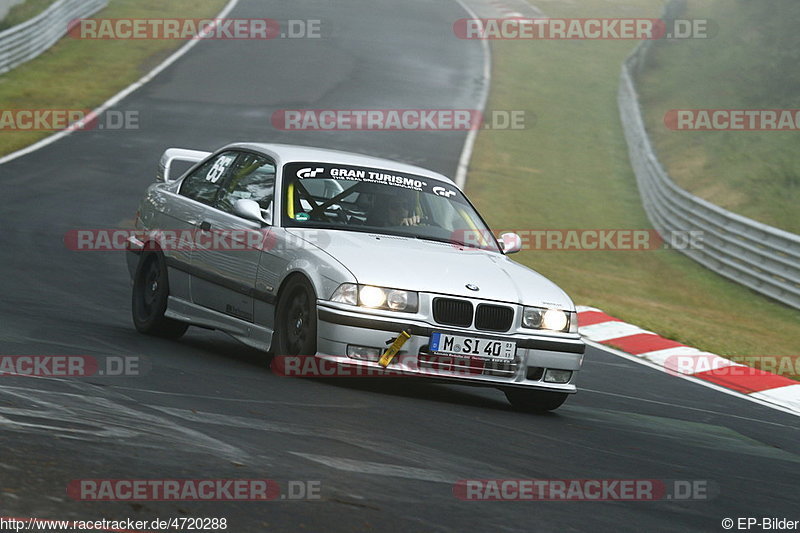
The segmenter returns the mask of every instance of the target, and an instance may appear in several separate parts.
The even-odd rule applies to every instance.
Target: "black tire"
[[[276,309],[275,330],[277,338],[272,351],[275,355],[284,356],[315,356],[317,348],[317,320],[316,297],[312,287],[306,279],[299,275],[289,280],[281,292]]]
[[[176,339],[182,336],[188,328],[188,324],[165,317],[169,292],[169,286],[167,270],[165,262],[159,253],[146,253],[141,256],[134,280],[132,295],[132,316],[135,327],[140,333],[165,338]]]
[[[541,413],[554,410],[561,406],[566,400],[570,394],[564,393],[533,390],[511,389],[506,389],[504,392],[508,400],[515,409],[526,412]]]

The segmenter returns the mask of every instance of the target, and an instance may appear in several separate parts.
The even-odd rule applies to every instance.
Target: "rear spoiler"
[[[160,182],[168,183],[177,178],[172,176],[170,172],[173,161],[187,162],[192,163],[197,163],[205,159],[213,153],[211,152],[177,148],[170,148],[165,151],[161,157],[157,174],[156,179]]]

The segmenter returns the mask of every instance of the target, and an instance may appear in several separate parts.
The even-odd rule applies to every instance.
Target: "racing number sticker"
[[[231,155],[225,155],[217,159],[212,167],[209,171],[206,177],[206,180],[212,183],[216,184],[223,175],[235,157]]]

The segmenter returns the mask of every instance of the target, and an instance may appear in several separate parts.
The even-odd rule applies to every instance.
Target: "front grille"
[[[471,302],[465,300],[461,300],[444,298],[435,298],[433,302],[433,315],[436,322],[440,324],[461,327],[469,327],[472,325],[473,313],[473,307]]]
[[[514,311],[510,307],[482,304],[478,305],[475,320],[475,325],[477,329],[490,331],[503,332],[508,331],[512,326]]]

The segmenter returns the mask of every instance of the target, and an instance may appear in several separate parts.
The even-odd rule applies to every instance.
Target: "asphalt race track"
[[[169,146],[211,150],[232,141],[278,141],[350,150],[419,164],[453,176],[465,133],[417,132],[280,132],[269,124],[273,110],[307,108],[476,108],[484,56],[479,42],[452,38],[452,21],[468,16],[456,1],[308,0],[303,2],[243,0],[229,16],[324,20],[322,39],[204,42],[116,108],[140,113],[139,130],[79,132],[0,167],[0,295],[0,351],[5,355],[142,356],[153,365],[145,377],[68,379],[0,378],[0,515],[59,519],[225,517],[233,533],[280,531],[720,531],[723,517],[797,518],[797,484],[800,471],[800,428],[796,417],[665,374],[593,348],[588,350],[579,393],[553,414],[538,416],[512,412],[501,392],[404,380],[355,380],[351,383],[274,376],[257,353],[224,335],[195,328],[177,343],[138,335],[131,324],[129,279],[122,252],[76,252],[65,249],[63,235],[73,229],[116,228],[130,223],[144,188],[154,180],[157,157]],[[612,502],[464,502],[453,495],[457,479],[695,479],[709,486],[710,499]],[[320,482],[320,500],[253,502],[78,502],[65,494],[70,480],[83,479],[273,479],[283,486],[294,479]]]

